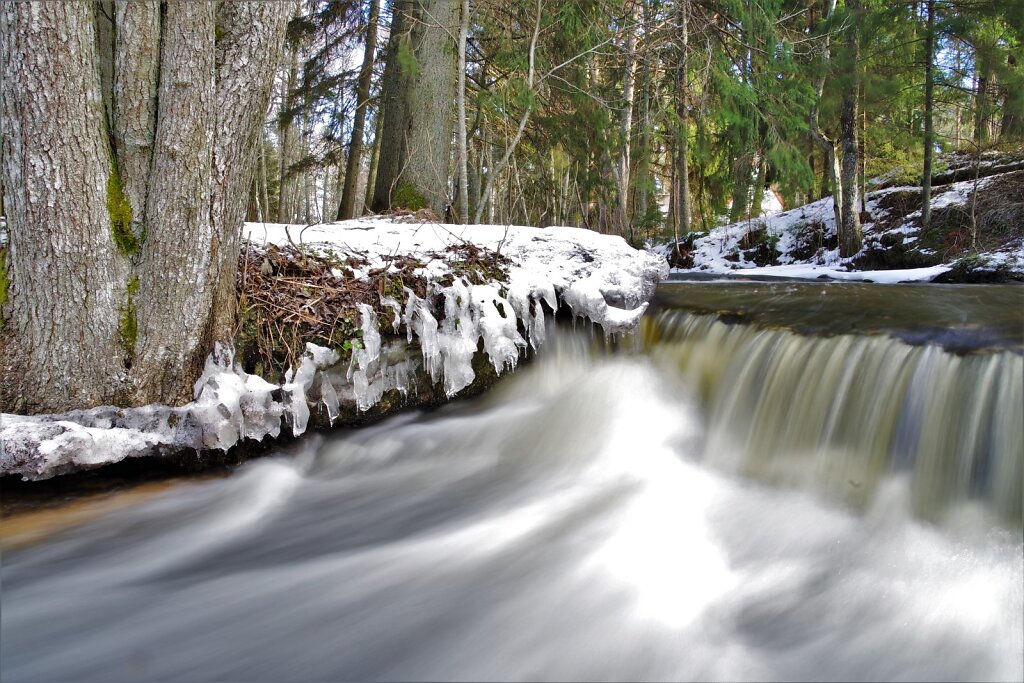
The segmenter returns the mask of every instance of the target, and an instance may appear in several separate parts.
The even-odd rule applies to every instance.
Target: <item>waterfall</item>
[[[1021,524],[1024,451],[1024,356],[1007,350],[956,354],[931,345],[911,345],[883,335],[809,336],[761,326],[727,324],[712,316],[667,309],[645,319],[644,338],[653,358],[677,371],[699,397],[706,413],[708,434],[702,456],[709,464],[764,481],[808,488],[860,508],[869,503],[884,475],[909,476],[914,513],[933,520],[958,504],[980,503],[1011,524]]]

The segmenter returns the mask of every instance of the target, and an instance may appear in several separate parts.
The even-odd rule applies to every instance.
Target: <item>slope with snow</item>
[[[863,223],[864,245],[859,254],[843,259],[839,252],[831,197],[775,214],[714,228],[707,234],[695,237],[686,255],[690,261],[685,268],[674,268],[673,273],[742,274],[746,276],[766,276],[866,281],[884,283],[930,281],[952,270],[968,256],[978,268],[1024,274],[1024,237],[1007,238],[995,248],[968,255],[963,247],[943,253],[925,243],[925,232],[920,228],[921,209],[904,210],[903,202],[911,208],[920,204],[920,188],[913,186],[893,186],[869,192],[866,197],[868,221]],[[1003,184],[1024,184],[1019,170],[979,178],[976,189],[973,178],[933,188],[932,205],[933,215],[953,211],[969,214],[972,193],[1000,192]],[[897,248],[913,257],[905,260],[921,263],[921,267],[865,268],[883,252]],[[657,252],[670,257],[674,248],[671,243],[654,247]],[[950,233],[964,230],[954,225]]]

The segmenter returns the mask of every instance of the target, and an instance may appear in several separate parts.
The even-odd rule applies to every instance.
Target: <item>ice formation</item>
[[[310,389],[319,381],[321,399],[332,417],[337,415],[339,403],[323,370],[338,362],[337,352],[308,343],[299,368],[289,372],[282,387],[272,384],[258,376],[245,373],[235,361],[231,350],[218,346],[206,361],[204,371],[195,386],[193,401],[181,407],[154,405],[131,409],[107,406],[60,415],[26,416],[0,414],[0,473],[19,474],[26,479],[44,479],[71,471],[119,462],[125,458],[159,454],[185,449],[226,451],[243,439],[262,440],[265,436],[276,437],[281,433],[282,419],[288,419],[293,434],[298,435],[305,431],[310,416],[309,399]]]
[[[314,410],[322,408],[333,423],[345,403],[366,412],[390,389],[408,395],[422,372],[452,397],[474,382],[473,358],[481,347],[497,373],[514,368],[527,345],[537,349],[545,340],[545,307],[556,312],[561,299],[575,316],[590,319],[610,334],[624,332],[636,326],[658,282],[669,273],[663,257],[629,247],[621,238],[568,227],[466,226],[401,223],[385,219],[365,219],[305,228],[298,232],[306,247],[342,254],[355,253],[369,263],[354,271],[354,278],[365,278],[371,269],[385,267],[397,256],[412,256],[425,262],[420,272],[430,283],[424,298],[405,287],[403,300],[381,295],[380,304],[392,314],[382,322],[373,307],[359,303],[361,335],[353,345],[348,367],[339,367],[339,353],[308,342],[297,368],[290,368],[280,386],[244,372],[229,349],[216,348],[195,386],[194,401],[178,408],[157,405],[133,409],[103,407],[66,414],[28,417],[0,414],[0,473],[40,479],[138,456],[193,450],[229,449],[241,440],[278,436],[285,422],[293,435],[303,434]],[[453,274],[447,249],[468,244],[500,252],[511,260],[507,280],[474,284]],[[248,240],[255,243],[290,244],[296,232],[285,225],[247,224]],[[405,326],[405,343],[381,334],[399,334]],[[419,344],[418,358],[407,353],[414,341]]]

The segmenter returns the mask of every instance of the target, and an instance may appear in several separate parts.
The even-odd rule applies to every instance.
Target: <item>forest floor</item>
[[[670,243],[655,248],[669,259],[673,272],[683,276],[696,273],[711,274],[895,282],[923,281],[946,282],[991,282],[1024,281],[1024,151],[988,152],[977,159],[965,153],[941,156],[932,191],[932,217],[928,228],[922,227],[922,190],[919,181],[898,170],[867,181],[866,210],[862,214],[863,248],[851,258],[840,258],[831,197],[789,210],[688,235],[677,254]]]

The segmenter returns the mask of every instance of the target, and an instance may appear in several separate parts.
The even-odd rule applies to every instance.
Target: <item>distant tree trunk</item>
[[[294,178],[290,177],[289,168],[294,155],[295,139],[295,126],[293,120],[288,120],[279,114],[280,118],[278,133],[280,155],[279,164],[278,215],[277,219],[279,223],[288,223],[292,221],[295,212],[293,192]],[[287,60],[288,68],[286,78],[282,81],[281,96],[281,109],[290,107],[291,94],[297,80],[298,54],[296,46],[290,45]]]
[[[651,145],[651,92],[652,84],[650,62],[645,52],[642,58],[641,81],[640,141],[638,153],[639,157],[636,183],[637,195],[635,214],[640,221],[645,221],[648,213],[649,196],[651,183],[650,179]],[[644,2],[644,18],[645,26],[649,21],[649,4]]]
[[[756,160],[756,167],[752,191],[750,195],[750,207],[749,214],[754,217],[761,217],[765,186],[765,181],[767,170],[767,160],[763,152],[759,150]]]
[[[458,54],[456,99],[457,97],[457,127],[456,170],[458,174],[458,194],[456,202],[458,211],[459,222],[464,225],[469,224],[468,173],[468,155],[465,96],[466,46],[468,35],[470,7],[469,0],[461,0],[461,7],[458,39],[456,47]]]
[[[744,139],[739,146],[740,151],[734,163],[734,184],[732,200],[732,207],[730,213],[730,222],[735,222],[749,218],[751,179],[753,168],[753,151],[744,151],[749,144]]]
[[[1012,53],[1007,56],[1007,74],[1016,74],[1004,87],[1003,111],[1000,129],[1000,142],[1016,142],[1024,140],[1024,80],[1017,68],[1017,57]]]
[[[859,156],[858,130],[858,104],[860,67],[859,58],[860,0],[846,0],[846,7],[851,15],[852,23],[846,28],[845,43],[846,58],[853,80],[852,84],[844,89],[840,110],[840,122],[843,153],[841,176],[841,188],[842,222],[838,226],[840,257],[850,258],[859,251],[862,245],[862,238],[859,214],[857,208]]]
[[[376,44],[379,12],[379,0],[371,0],[365,40],[364,55],[357,88],[357,104],[355,112],[340,204],[337,213],[337,220],[347,220],[354,216],[355,201],[361,164],[365,121],[369,101]]]
[[[993,57],[994,47],[983,40],[978,45],[975,52],[975,67],[977,86],[975,97],[974,128],[973,140],[976,146],[985,146],[989,144],[991,136],[990,125],[990,120],[992,116],[989,88],[993,69]]]
[[[925,131],[924,140],[924,153],[922,183],[922,227],[926,229],[931,225],[931,200],[933,153],[934,142],[933,125],[934,76],[933,72],[935,32],[934,27],[934,0],[927,0],[926,6],[927,18],[925,41],[925,87],[924,120]]]
[[[380,153],[380,143],[383,117],[379,107],[376,118],[375,132],[370,154],[370,162],[367,176],[365,196],[361,213],[364,214],[371,210],[375,181]]]
[[[688,109],[689,89],[688,62],[689,40],[689,0],[679,0],[677,5],[678,43],[678,58],[676,80],[676,109],[678,132],[676,138],[676,156],[675,173],[676,177],[674,203],[676,222],[680,233],[689,233],[691,222],[691,204],[689,182],[688,144],[689,140],[689,114]]]
[[[616,186],[617,192],[615,213],[616,233],[633,238],[632,229],[628,216],[628,205],[630,178],[631,146],[635,77],[638,22],[640,13],[639,1],[631,0],[629,12],[627,16],[626,37],[624,49],[626,63],[624,68],[622,105],[619,118],[619,151],[616,170]]]
[[[818,144],[824,156],[823,185],[829,184],[833,200],[833,211],[837,231],[842,229],[843,213],[842,187],[839,181],[841,172],[836,142],[826,137],[819,124],[819,110],[823,95],[827,69],[831,61],[830,47],[831,35],[827,33],[822,39],[821,70],[813,83],[816,96],[809,115],[809,127],[812,139]],[[835,12],[836,0],[825,0],[826,11],[822,23],[827,24]],[[822,197],[826,192],[822,191]]]
[[[383,212],[390,208],[393,193],[403,166],[406,132],[408,102],[406,94],[412,83],[410,70],[402,66],[400,60],[412,54],[411,37],[413,2],[409,0],[395,0],[392,4],[392,17],[389,29],[389,39],[381,88],[381,106],[384,113],[379,113],[378,162],[371,207],[374,212]]]
[[[505,169],[521,138],[530,117],[531,109],[529,104],[521,116],[516,132],[507,144],[505,153],[498,163],[492,166],[490,162],[490,148],[486,147],[488,173],[477,207],[476,214],[473,218],[473,223],[480,223],[482,212],[486,209],[489,215],[488,222],[494,223],[495,206],[491,202],[491,196],[495,181]],[[543,0],[537,0],[534,28],[528,52],[527,88],[531,90],[534,88],[536,72],[536,51],[541,25]]]
[[[107,403],[175,403],[187,400],[212,340],[231,337],[239,232],[252,182],[255,144],[269,97],[271,70],[277,61],[287,16],[278,3],[244,2],[201,3],[167,2],[162,17],[156,3],[118,2],[115,11],[112,121],[109,130],[103,112],[92,4],[86,2],[10,3],[0,6],[4,173],[10,206],[13,354],[19,364],[13,372],[5,366],[0,408],[30,411],[56,411]],[[29,176],[13,159],[42,159]]]
[[[424,0],[415,3],[397,0],[393,12],[392,34],[383,84],[385,122],[374,199],[374,209],[381,212],[396,203],[427,206],[443,216],[447,205],[451,143],[454,132],[453,109],[456,85],[456,51],[451,44],[460,6],[458,0]],[[415,69],[407,63],[410,54],[415,58]]]
[[[268,179],[265,143],[261,132],[257,145],[258,164],[257,168],[259,191],[259,197],[261,202],[260,221],[265,222],[269,221],[269,202]]]

